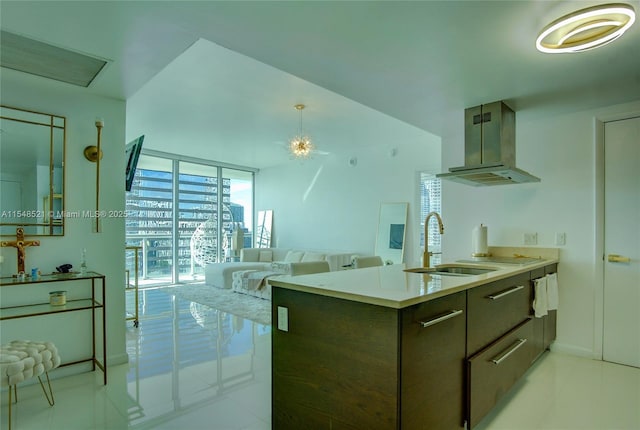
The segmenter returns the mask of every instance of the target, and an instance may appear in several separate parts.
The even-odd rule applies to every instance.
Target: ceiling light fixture
[[[309,137],[303,134],[302,129],[302,111],[306,106],[303,104],[297,104],[293,107],[300,112],[300,119],[299,134],[290,140],[289,145],[289,150],[292,155],[296,158],[306,158],[310,157],[312,150],[313,152],[314,147]]]
[[[630,5],[621,3],[615,3],[601,5],[579,10],[573,13],[564,16],[553,22],[543,29],[536,41],[536,48],[540,51],[546,53],[570,53],[583,51],[606,45],[621,36],[635,22],[635,11]]]

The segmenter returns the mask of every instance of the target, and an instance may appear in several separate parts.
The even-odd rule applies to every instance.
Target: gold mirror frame
[[[0,236],[15,236],[17,227],[23,227],[26,236],[64,236],[65,164],[66,140],[66,117],[33,111],[4,105],[0,105],[0,173],[0,196],[2,200],[0,207]]]

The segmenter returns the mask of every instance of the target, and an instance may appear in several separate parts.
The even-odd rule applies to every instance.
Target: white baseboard
[[[108,368],[109,367],[116,365],[125,364],[129,362],[129,358],[127,353],[126,352],[121,354],[115,355],[111,355],[107,357]]]
[[[565,344],[554,341],[550,347],[551,351],[565,354],[597,360],[602,360],[602,357],[592,350],[575,346],[576,345]]]

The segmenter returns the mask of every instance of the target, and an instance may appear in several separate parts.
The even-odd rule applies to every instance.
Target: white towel
[[[558,309],[558,288],[557,273],[553,273],[546,276],[547,280],[547,310],[554,310]]]
[[[534,280],[534,295],[533,308],[535,312],[536,317],[540,318],[548,314],[547,309],[548,304],[547,293],[547,277],[543,277]]]

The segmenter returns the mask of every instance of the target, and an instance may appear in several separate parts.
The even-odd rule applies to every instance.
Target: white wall
[[[105,122],[102,141],[104,156],[101,166],[101,210],[124,210],[125,101],[89,95],[86,89],[3,69],[1,79],[1,102],[6,105],[65,116],[67,120],[65,209],[69,211],[95,210],[95,163],[88,162],[83,155],[83,148],[96,142],[95,117],[103,118]],[[86,248],[89,269],[107,275],[107,347],[109,364],[126,362],[124,307],[124,218],[108,218],[104,220],[101,233],[93,233],[91,218],[66,219],[64,237],[39,237],[41,246],[28,248],[26,254],[26,268],[39,267],[42,273],[51,273],[61,263],[70,263],[79,268],[81,249]],[[13,325],[3,321],[1,335],[3,342],[16,338],[33,338],[44,336],[56,342],[65,362],[73,355],[83,353],[78,349],[91,347],[88,329],[90,319],[81,317],[76,313],[68,313],[61,316],[13,320]],[[3,296],[16,289],[35,300],[47,302],[49,289],[71,289],[73,285],[45,284],[37,286],[31,285],[1,288]],[[1,267],[2,276],[10,275],[16,271],[16,248],[0,248],[4,261]]]
[[[537,232],[539,247],[555,247],[555,232],[566,232],[566,246],[560,247],[560,304],[556,347],[572,353],[600,358],[601,344],[599,309],[602,294],[601,257],[596,235],[597,217],[596,183],[601,180],[596,170],[595,118],[606,118],[631,112],[640,112],[640,101],[633,103],[580,112],[554,114],[545,112],[544,108],[516,112],[516,136],[517,166],[541,178],[541,183],[485,187],[472,187],[445,181],[443,185],[443,219],[447,228],[443,237],[444,259],[468,257],[471,251],[471,232],[474,226],[482,223],[488,226],[489,245],[506,246],[522,246],[524,232]],[[460,112],[460,127],[443,138],[443,167],[463,165],[463,146],[462,112]]]
[[[302,161],[292,160],[289,164],[275,168],[264,169],[256,174],[256,210],[274,209],[274,237],[272,245],[278,247],[329,250],[374,254],[380,202],[409,202],[409,210],[405,257],[405,262],[417,262],[419,258],[418,246],[419,232],[416,228],[419,211],[418,171],[427,171],[435,173],[440,172],[440,145],[439,138],[406,125],[408,136],[398,136],[396,143],[397,155],[391,156],[389,148],[394,147],[394,142],[371,142],[367,150],[352,154],[357,158],[357,166],[349,166],[349,156],[315,156],[310,160]]]

